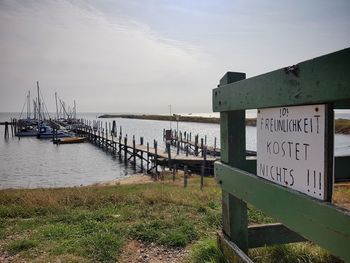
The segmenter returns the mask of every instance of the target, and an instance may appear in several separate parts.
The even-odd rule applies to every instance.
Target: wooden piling
[[[185,189],[187,186],[187,182],[188,168],[186,164],[184,167],[184,185]]]
[[[126,163],[127,160],[127,136],[125,136],[124,139],[124,159]]]
[[[134,165],[133,163],[134,167],[136,167],[136,146],[135,139],[135,135],[133,135],[133,159]]]
[[[121,140],[122,138],[120,134],[119,139],[119,151],[118,152],[120,156],[121,154],[122,147]]]
[[[157,165],[158,167],[157,160],[158,156],[157,151],[157,142],[158,141],[154,140],[154,150],[155,148],[154,162],[156,174],[158,173],[158,170]]]
[[[147,174],[149,171],[149,142],[147,142]]]
[[[5,130],[4,137],[7,138],[9,137],[8,124],[7,120],[5,123]]]
[[[204,154],[203,149],[203,138],[201,138],[201,145],[200,146],[201,152],[202,158]]]
[[[14,134],[14,124],[13,126],[14,122],[12,118],[11,122],[11,126],[10,124],[11,128],[11,135],[13,138]]]
[[[170,142],[167,142],[167,146],[166,144],[167,148],[168,158],[168,165],[170,171],[172,167],[171,166],[171,151]]]

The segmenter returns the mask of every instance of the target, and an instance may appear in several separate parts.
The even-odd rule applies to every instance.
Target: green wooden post
[[[238,110],[234,111],[222,112],[220,114],[221,123],[220,121],[221,135],[221,158],[222,162],[234,167],[243,168],[245,163],[246,148],[245,129],[245,110]],[[247,252],[248,250],[248,230],[247,207],[246,203],[225,191],[223,189],[222,194],[223,220],[223,230],[230,240],[237,244],[242,251]],[[242,80],[246,78],[245,73],[227,72],[220,81],[220,87],[230,83]],[[217,89],[216,94],[220,93],[220,89]]]

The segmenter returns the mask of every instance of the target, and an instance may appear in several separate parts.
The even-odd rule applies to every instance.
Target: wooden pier
[[[207,137],[205,134],[204,138],[199,138],[198,134],[194,136],[194,141],[190,139],[192,139],[192,133],[190,132],[163,130],[163,137],[165,141],[169,141],[174,147],[190,153],[196,156],[203,156],[205,150],[207,155],[219,157],[221,154],[221,149],[217,147],[217,140],[215,136],[214,141],[213,147],[207,144]],[[250,150],[246,150],[246,156],[256,156],[256,151]]]
[[[203,168],[205,174],[213,174],[213,164],[218,159],[214,156],[207,155],[206,151],[204,147],[201,155],[193,155],[188,152],[180,152],[179,148],[172,152],[170,141],[166,142],[166,151],[159,149],[157,141],[153,140],[153,146],[148,143],[145,144],[142,136],[138,142],[136,142],[135,137],[129,138],[126,136],[123,137],[121,127],[118,135],[116,132],[116,127],[115,123],[103,126],[102,122],[94,121],[94,122],[83,120],[81,125],[76,126],[73,130],[75,133],[86,138],[90,142],[118,156],[126,162],[130,161],[134,166],[139,165],[142,171],[146,171],[147,173],[158,172],[158,166],[168,166],[171,170],[175,165],[177,169],[184,169],[186,165],[191,171],[200,172]]]

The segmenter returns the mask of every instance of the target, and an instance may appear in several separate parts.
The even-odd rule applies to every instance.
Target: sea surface
[[[55,145],[49,140],[41,140],[34,138],[20,138],[10,136],[9,140],[4,138],[4,126],[0,124],[0,189],[15,188],[64,187],[86,185],[127,177],[140,172],[140,167],[134,169],[132,165],[126,165],[118,158],[89,143],[61,145]],[[118,132],[122,126],[123,137],[127,134],[130,140],[134,134],[137,142],[142,135],[145,143],[149,142],[152,147],[153,140],[157,140],[160,150],[166,150],[162,138],[164,129],[172,129],[191,132],[193,137],[197,133],[201,139],[206,136],[208,145],[214,145],[214,137],[217,141],[217,146],[220,146],[219,124],[192,123],[188,122],[174,122],[117,118],[113,119],[96,119],[101,113],[80,113],[77,117],[92,120],[98,120],[109,123],[116,119]],[[337,135],[335,137],[335,156],[350,155],[350,135]],[[246,137],[247,149],[256,150],[256,128],[247,126],[246,131]],[[7,121],[11,118],[18,118],[20,113],[0,113],[0,122]],[[336,118],[350,119],[350,112],[336,112]],[[184,113],[181,115],[206,116],[217,117],[215,113],[190,114]],[[246,117],[256,117],[255,111],[249,111]]]

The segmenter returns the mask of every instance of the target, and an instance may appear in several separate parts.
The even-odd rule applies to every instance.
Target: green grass
[[[36,240],[24,239],[21,239],[10,242],[7,247],[7,248],[11,255],[16,254],[22,251],[24,251],[35,247],[38,245],[38,241]]]
[[[171,182],[142,185],[132,185],[105,187],[94,187],[26,190],[6,190],[0,191],[0,240],[5,244],[8,251],[27,260],[35,259],[40,254],[43,262],[59,258],[67,258],[71,261],[102,262],[115,262],[122,251],[123,247],[129,239],[136,239],[169,247],[185,247],[195,242],[202,236],[213,235],[221,226],[220,190],[211,178],[207,178],[205,182],[205,190],[200,192],[198,179],[191,180],[187,189]]]
[[[64,262],[116,262],[123,251],[123,247],[130,240],[135,239],[168,247],[185,247],[191,251],[188,262],[223,262],[221,253],[217,247],[215,236],[217,231],[221,229],[221,191],[212,178],[205,178],[203,192],[199,188],[199,177],[190,178],[188,188],[184,189],[179,177],[174,184],[166,175],[166,181],[151,184],[139,185],[123,185],[115,186],[25,190],[0,190],[0,242],[4,251],[28,261],[53,262],[60,260]],[[256,262],[269,262],[277,258],[282,262],[337,262],[326,251],[308,243],[250,250],[250,255]],[[249,223],[270,223],[275,221],[249,205]]]
[[[190,258],[195,263],[225,263],[225,259],[224,259],[223,255],[218,247],[216,239],[211,238],[208,238],[201,240],[192,247]]]

